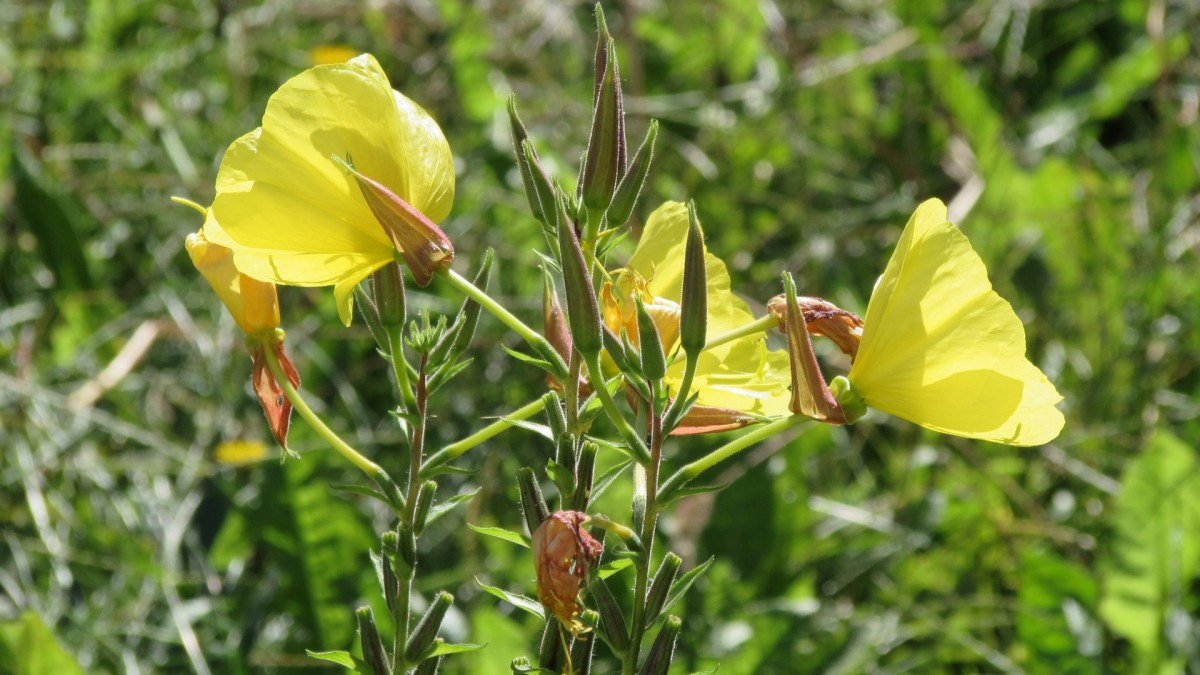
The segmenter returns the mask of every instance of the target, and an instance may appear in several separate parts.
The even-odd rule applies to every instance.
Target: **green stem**
[[[635,455],[638,462],[644,465],[651,461],[651,456],[643,440],[629,424],[620,411],[606,385],[602,385],[593,387],[608,417],[631,450]],[[582,355],[589,372],[589,378],[592,383],[604,383],[604,378],[600,366],[598,353],[589,355]]]
[[[410,446],[410,463],[408,477],[406,505],[401,518],[401,531],[408,530],[411,534],[402,535],[414,537],[414,552],[416,548],[414,517],[420,486],[420,471],[422,464],[427,414],[428,393],[427,388],[427,373],[428,353],[421,354],[416,384],[415,399],[415,418]],[[396,650],[402,650],[408,636],[411,624],[410,609],[412,587],[416,572],[417,560],[415,556],[406,570],[406,578],[402,583],[397,601],[396,622]]]
[[[533,347],[538,354],[549,363],[555,376],[561,379],[567,377],[568,367],[545,338],[529,327],[488,295],[465,278],[448,268],[441,268],[438,272],[458,290],[491,313]]]
[[[812,421],[808,416],[792,415],[761,426],[704,456],[682,467],[663,484],[660,494],[665,494],[682,486],[715,465],[733,456],[751,446],[770,437]]]
[[[779,325],[778,319],[769,314],[749,323],[717,336],[707,341],[702,350],[707,351],[743,337],[766,331]]]
[[[630,644],[623,663],[623,675],[633,675],[637,666],[645,630],[647,590],[649,583],[649,572],[658,513],[658,485],[663,435],[661,423],[662,418],[652,412],[653,404],[648,403],[650,427],[650,460],[645,466],[644,478],[635,487],[635,499],[643,499],[645,511],[642,519],[640,536],[645,553],[635,562],[635,580],[633,610],[630,627]],[[656,399],[659,383],[651,381],[651,397]]]
[[[699,354],[687,353],[684,372],[674,399],[663,419],[669,422],[673,429],[678,424],[680,413],[687,400],[697,368]]]
[[[391,479],[381,467],[361,454],[344,441],[326,425],[307,404],[293,386],[283,372],[277,357],[269,344],[263,344],[266,365],[287,399],[291,402],[294,410],[336,451],[370,477],[378,482],[391,484]]]
[[[407,412],[414,408],[415,403],[406,363],[403,352],[402,326],[387,326],[385,330],[387,334],[390,357],[402,403],[403,410]]]
[[[469,436],[445,447],[433,454],[425,464],[423,471],[427,472],[434,468],[447,464],[473,448],[514,426],[514,422],[525,420],[544,409],[544,400],[540,398],[518,409]]]

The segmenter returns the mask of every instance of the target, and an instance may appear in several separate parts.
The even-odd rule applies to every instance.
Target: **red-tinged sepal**
[[[249,338],[253,361],[252,384],[256,395],[262,407],[274,437],[287,455],[294,455],[287,447],[287,439],[292,409],[291,401],[287,398],[268,365],[266,352],[269,348],[292,387],[297,390],[300,386],[300,378],[298,372],[285,351],[282,330],[276,330],[267,335],[258,334]]]
[[[381,183],[357,171],[348,157],[342,164],[355,178],[366,201],[376,219],[393,244],[401,260],[411,270],[418,285],[422,287],[428,285],[436,272],[449,266],[454,256],[453,245],[443,231],[425,215]]]
[[[811,343],[805,317],[797,302],[794,283],[790,275],[784,272],[783,281],[785,289],[785,321],[792,375],[792,393],[789,409],[795,414],[804,415],[823,422],[840,425],[846,423],[846,417],[835,396],[831,393],[817,362]]]

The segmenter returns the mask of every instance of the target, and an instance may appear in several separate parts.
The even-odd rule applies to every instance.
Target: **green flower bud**
[[[560,260],[566,293],[568,322],[570,327],[574,346],[587,362],[598,355],[602,345],[601,326],[601,316],[588,266],[575,231],[563,210],[563,205],[559,199],[557,209],[559,214],[558,239],[560,250]]]
[[[707,280],[703,235],[697,215],[694,202],[688,202],[689,227],[685,250],[685,257],[682,287],[680,329],[680,345],[690,358],[696,358],[703,349],[706,339],[708,311]]]
[[[655,620],[662,609],[681,564],[681,559],[673,553],[668,552],[656,572],[647,595],[645,610],[647,624]]]
[[[547,420],[547,424],[550,429],[552,437],[557,438],[567,432],[567,420],[562,404],[562,400],[558,393],[551,391],[542,396],[543,404],[543,408],[546,414]]]
[[[528,133],[517,112],[515,95],[509,97],[507,107],[509,118],[514,151],[525,192],[532,214],[536,219],[544,224],[549,224],[538,191],[535,177],[539,174],[545,180],[545,175],[540,166],[536,152],[530,144],[526,149],[526,145],[530,143]],[[545,181],[548,187],[549,182]]]
[[[558,191],[543,169],[530,141],[526,140],[521,143],[521,152],[529,169],[529,182],[526,186],[527,198],[531,204],[531,209],[535,209],[535,216],[540,212],[540,220],[546,228],[555,228],[558,220],[556,212],[555,201]]]
[[[598,41],[597,50],[597,87],[595,95],[592,125],[581,178],[580,193],[583,203],[591,210],[602,211],[607,208],[613,197],[618,179],[624,173],[627,149],[624,128],[624,117],[619,70],[617,64],[615,45],[610,36],[605,42],[602,34],[603,48]],[[600,25],[603,26],[602,13],[598,13]]]
[[[397,529],[397,534],[398,552],[402,561],[410,567],[415,566],[416,562],[416,545],[414,533],[411,526],[402,524]]]
[[[681,618],[670,614],[659,632],[640,671],[641,675],[667,675],[673,658],[675,643],[681,628]]]
[[[437,483],[431,480],[424,483],[419,489],[414,511],[413,519],[414,523],[413,528],[414,534],[419,537],[422,533],[429,513],[433,503],[437,487]]]
[[[637,312],[642,372],[649,380],[661,380],[666,374],[666,361],[662,343],[657,328],[640,296],[634,298]]]
[[[390,675],[392,671],[388,663],[387,656],[377,630],[370,607],[360,607],[356,613],[358,621],[360,639],[364,662],[370,667],[375,675]]]
[[[576,470],[575,492],[571,499],[570,509],[580,511],[586,511],[590,500],[594,476],[598,446],[590,441],[585,441],[580,450]]]
[[[607,211],[608,227],[619,227],[627,222],[635,206],[649,171],[653,156],[653,150],[658,130],[658,121],[652,120],[644,140],[631,162],[627,171],[617,187]]]
[[[454,599],[453,595],[444,591],[437,594],[421,619],[408,638],[404,648],[404,663],[413,663],[417,661],[432,648],[446,614],[453,603]]]
[[[402,326],[405,320],[406,308],[404,286],[402,273],[398,264],[394,262],[387,264],[372,274],[371,283],[375,304],[381,325],[391,328]]]
[[[530,535],[532,535],[549,515],[549,510],[532,469],[528,467],[522,467],[517,474],[517,479],[522,510]]]
[[[836,376],[830,384],[830,390],[842,409],[846,423],[854,423],[865,415],[867,408],[865,401],[861,398],[849,380],[844,376]]]
[[[624,616],[615,598],[603,580],[598,579],[591,582],[588,587],[590,596],[594,601],[600,617],[598,632],[606,640],[613,651],[619,654],[625,653],[628,648],[629,642],[628,631]]]

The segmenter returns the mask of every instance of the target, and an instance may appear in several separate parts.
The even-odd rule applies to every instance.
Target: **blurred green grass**
[[[879,415],[846,430],[810,429],[794,441],[753,451],[722,470],[741,479],[714,498],[688,501],[663,526],[688,567],[714,554],[719,561],[688,601],[678,670],[734,672],[1168,672],[1200,668],[1196,581],[1200,528],[1195,489],[1200,345],[1200,96],[1199,9],[1170,0],[1061,1],[705,2],[605,5],[620,52],[631,139],[660,119],[659,153],[639,213],[666,199],[696,198],[711,250],[729,261],[737,289],[758,304],[775,294],[779,270],[792,270],[802,291],[860,310],[910,210],[923,197],[941,196],[989,266],[995,286],[1026,321],[1030,354],[1066,395],[1067,429],[1047,448],[1006,449],[936,436]],[[200,224],[169,195],[208,201],[223,148],[257,124],[270,92],[309,64],[309,49],[332,44],[375,53],[398,87],[438,118],[457,157],[458,201],[446,227],[465,266],[493,245],[500,261],[495,287],[517,312],[536,317],[539,280],[527,272],[539,241],[513,166],[503,103],[511,91],[544,159],[569,182],[587,130],[593,33],[590,3],[333,3],[68,0],[0,5],[0,534],[0,660],[18,664],[20,636],[54,635],[86,672],[278,672],[311,667],[302,650],[346,648],[352,638],[351,609],[375,595],[365,547],[387,517],[324,486],[354,480],[298,422],[293,436],[305,462],[225,468],[211,458],[221,440],[269,438],[246,387],[249,370],[239,335],[182,253],[182,238]],[[482,493],[429,537],[420,590],[452,589],[459,598],[452,637],[490,643],[479,657],[447,661],[450,672],[506,672],[509,658],[533,651],[536,627],[475,588],[472,577],[530,593],[533,573],[521,551],[465,533],[463,522],[519,527],[512,477],[520,465],[542,466],[550,449],[537,437],[515,430],[461,460],[473,472],[441,487]],[[385,466],[404,463],[386,410],[388,379],[363,329],[337,325],[330,294],[284,289],[284,322],[310,397]],[[497,349],[507,335],[485,319],[470,376],[488,385],[481,398],[443,397],[433,442],[446,443],[536,396],[541,378]],[[458,301],[438,288],[413,295],[413,305],[446,311]],[[603,508],[625,518],[628,501],[614,491]]]

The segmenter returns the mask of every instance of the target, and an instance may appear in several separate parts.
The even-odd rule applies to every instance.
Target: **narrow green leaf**
[[[356,672],[361,672],[360,667],[362,662],[354,658],[349,652],[343,651],[326,651],[318,652],[310,650],[306,650],[306,654],[312,658],[332,662],[344,666]]]
[[[480,527],[468,523],[469,528],[478,533],[507,541],[524,547],[529,549],[529,542],[523,535],[497,527]]]
[[[540,602],[521,594],[514,593],[495,587],[485,584],[476,577],[475,581],[483,590],[494,596],[504,600],[515,606],[528,612],[539,618],[540,620],[545,621],[545,612],[544,608]]]
[[[597,568],[594,573],[599,579],[606,579],[633,565],[633,561],[628,558],[618,558],[607,562]]]
[[[442,656],[479,650],[487,646],[487,644],[453,643],[444,643],[435,647],[425,658],[434,658]]]
[[[480,489],[478,488],[470,492],[457,495],[431,508],[426,520],[426,527],[451,510],[455,507],[469,500],[479,493]]]

